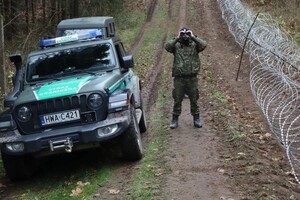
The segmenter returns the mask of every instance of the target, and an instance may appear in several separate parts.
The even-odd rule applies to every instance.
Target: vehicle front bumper
[[[98,143],[102,141],[106,141],[116,137],[120,135],[125,132],[128,128],[130,123],[130,116],[128,111],[122,111],[117,114],[113,113],[109,114],[107,119],[103,121],[94,123],[81,125],[77,125],[72,127],[51,129],[44,130],[43,132],[27,135],[21,135],[17,129],[0,133],[0,143],[1,151],[11,155],[19,155],[42,152],[54,152],[64,150],[68,152],[71,150],[81,146],[88,146],[88,144]],[[13,144],[23,144],[23,151],[13,151],[7,146]],[[112,131],[104,131],[106,134],[103,133],[104,129]]]

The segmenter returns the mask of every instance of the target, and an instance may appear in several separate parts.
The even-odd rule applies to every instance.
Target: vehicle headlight
[[[95,93],[90,95],[89,95],[87,103],[90,108],[93,109],[97,109],[102,105],[103,101],[103,100],[100,94]]]
[[[24,151],[24,147],[25,148],[23,143],[17,142],[19,143],[10,143],[6,144],[6,148],[12,152],[20,152]]]
[[[18,119],[21,121],[25,121],[23,122],[29,121],[30,117],[31,119],[32,114],[31,110],[26,106],[22,106],[18,111],[17,113]]]
[[[99,137],[106,136],[110,135],[116,132],[118,128],[118,125],[116,124],[114,124],[112,125],[100,128],[97,130],[97,133]]]

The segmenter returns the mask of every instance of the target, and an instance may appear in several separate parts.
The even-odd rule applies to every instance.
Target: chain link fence
[[[238,0],[217,0],[222,13],[222,17],[227,23],[229,31],[234,37],[237,43],[249,54],[250,62],[252,69],[250,75],[250,83],[252,92],[260,108],[264,114],[272,131],[279,141],[283,145],[292,168],[292,172],[297,182],[300,183],[300,113],[300,48],[295,44],[290,36],[281,30],[275,20],[269,14],[259,14],[257,18],[251,10],[247,8]]]

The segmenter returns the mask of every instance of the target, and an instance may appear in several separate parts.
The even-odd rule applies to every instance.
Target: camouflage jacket
[[[180,43],[178,38],[175,38],[166,43],[165,48],[166,50],[174,55],[174,58],[172,72],[172,76],[177,77],[183,76],[184,77],[192,76],[196,76],[200,69],[201,62],[200,61],[199,52],[203,51],[206,47],[206,41],[199,39],[201,38],[195,37],[191,37],[190,41],[188,46],[184,45]]]

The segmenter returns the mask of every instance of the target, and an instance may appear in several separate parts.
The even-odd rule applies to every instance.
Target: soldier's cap
[[[185,27],[184,27],[180,29],[180,32],[186,32],[191,30]]]

